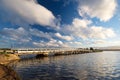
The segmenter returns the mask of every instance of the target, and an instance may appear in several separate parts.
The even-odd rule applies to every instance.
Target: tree
[[[90,49],[91,50],[93,51],[94,50],[91,46]]]

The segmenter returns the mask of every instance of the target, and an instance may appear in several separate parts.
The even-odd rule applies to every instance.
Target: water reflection
[[[20,60],[19,62],[13,63],[10,65],[15,67],[12,67],[15,69],[22,79],[23,80],[96,80],[119,80],[120,78],[120,52],[118,51],[114,52],[105,52],[97,53],[83,54],[75,55],[63,56],[47,57],[36,59],[32,59]]]

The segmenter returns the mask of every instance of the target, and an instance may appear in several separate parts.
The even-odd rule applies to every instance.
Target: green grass
[[[8,54],[5,52],[0,52],[0,54]]]

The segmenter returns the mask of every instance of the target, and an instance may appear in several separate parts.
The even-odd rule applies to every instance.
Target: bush
[[[90,49],[91,50],[93,51],[94,50],[91,46]]]

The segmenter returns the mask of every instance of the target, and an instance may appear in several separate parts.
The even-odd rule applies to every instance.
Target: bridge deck
[[[92,52],[92,50],[86,49],[88,50],[84,49],[80,49],[70,48],[64,49],[66,48],[62,49],[20,49],[16,50],[15,54],[16,53],[18,55],[31,54],[35,54],[40,55],[41,54],[46,56],[53,55],[64,55],[75,54],[88,53]]]

